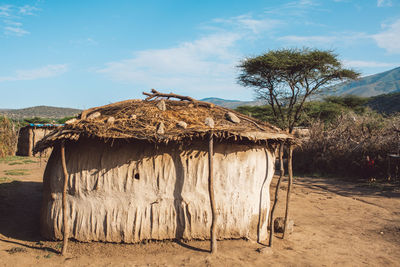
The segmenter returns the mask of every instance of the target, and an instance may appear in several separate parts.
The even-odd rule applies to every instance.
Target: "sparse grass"
[[[25,157],[21,156],[6,156],[8,157],[0,158],[0,163],[5,163],[11,166],[13,165],[17,165],[33,163],[37,163],[38,161],[33,160],[30,158]]]
[[[28,159],[24,159],[26,160],[21,161],[26,164],[29,163],[35,163],[39,162],[34,160]]]
[[[11,166],[14,165],[20,165],[24,163],[22,162],[14,161],[16,162],[11,162],[7,164]]]
[[[3,183],[7,183],[12,181],[14,180],[8,177],[0,177],[0,184]]]
[[[7,156],[3,158],[0,158],[0,163],[8,163],[12,162],[19,161],[26,159],[26,157],[18,156]]]
[[[44,258],[50,258],[54,256],[54,253],[50,253],[46,255],[45,254]]]
[[[23,253],[27,252],[27,249],[19,247],[13,247],[13,248],[6,250],[9,254],[21,253],[22,251]]]
[[[17,169],[13,170],[8,170],[4,171],[4,174],[7,175],[16,176],[23,175],[27,175],[29,170],[25,169]]]

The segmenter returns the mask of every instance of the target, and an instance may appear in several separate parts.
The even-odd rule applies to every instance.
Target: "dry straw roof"
[[[128,100],[86,110],[81,113],[78,117],[67,122],[65,126],[59,128],[43,138],[35,147],[35,152],[39,152],[48,147],[53,146],[61,140],[78,140],[81,136],[90,137],[96,137],[104,140],[117,139],[136,139],[159,143],[167,143],[171,141],[181,141],[188,139],[204,138],[212,131],[217,138],[233,140],[239,140],[256,142],[269,140],[282,141],[293,139],[290,135],[271,125],[228,109],[205,102],[195,100],[189,97],[160,93],[153,89],[151,94],[143,93],[148,96],[145,100]],[[174,97],[180,100],[169,100]]]

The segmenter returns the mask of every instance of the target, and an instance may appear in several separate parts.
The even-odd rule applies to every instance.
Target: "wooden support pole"
[[[289,215],[289,206],[290,202],[291,190],[293,179],[292,163],[293,153],[293,145],[289,145],[288,165],[288,186],[287,190],[286,207],[285,211],[284,228],[283,234],[282,238],[284,238],[286,233]]]
[[[30,156],[34,156],[33,151],[34,146],[35,148],[35,141],[36,143],[35,136],[35,132],[36,128],[35,126],[32,130],[32,137],[33,135],[32,140],[32,147],[30,147]]]
[[[390,156],[388,153],[387,157],[388,167],[388,172],[387,170],[388,175],[387,180],[390,181],[391,179],[391,173],[390,160]]]
[[[68,174],[66,165],[65,152],[65,148],[64,139],[61,143],[61,156],[62,166],[64,177],[64,182],[62,198],[63,219],[63,241],[62,254],[64,257],[67,251],[69,231],[68,226],[67,204],[66,196],[68,181]]]
[[[29,135],[28,147],[27,156],[31,157],[32,156],[33,146],[34,148],[33,140],[32,141],[33,137],[33,130],[32,128],[28,128],[28,137]]]
[[[213,178],[213,133],[211,130],[209,137],[209,151],[208,155],[209,163],[209,179],[208,183],[209,187],[209,193],[212,216],[212,219],[210,231],[211,244],[210,245],[210,252],[213,254],[217,252],[216,230],[216,221],[217,217],[216,212],[216,208],[214,195]]]
[[[275,197],[273,205],[271,210],[269,224],[270,228],[269,241],[268,246],[271,247],[272,247],[274,230],[274,213],[278,200],[281,181],[284,174],[283,157],[284,147],[284,143],[281,143],[279,147],[279,155],[280,171],[280,175],[278,179],[275,191]]]

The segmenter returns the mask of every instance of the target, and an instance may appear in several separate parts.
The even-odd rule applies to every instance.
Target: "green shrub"
[[[26,118],[23,120],[23,124],[27,125],[28,124],[32,123],[36,123],[43,124],[50,123],[54,122],[52,120],[47,118],[34,117],[32,118]]]
[[[330,96],[320,100],[311,101],[304,104],[300,118],[295,127],[309,127],[313,121],[320,120],[326,123],[331,123],[343,113],[349,112],[351,111],[357,114],[374,113],[371,109],[365,106],[368,98],[359,97],[357,96],[350,95],[346,96]],[[270,105],[263,106],[240,106],[235,109],[241,113],[273,124],[282,127],[279,123],[280,121],[275,118],[273,111]],[[281,109],[285,109],[287,107],[282,106]]]
[[[63,124],[67,121],[71,119],[77,117],[75,116],[67,116],[69,117],[65,117],[57,120],[56,122],[60,124]]]

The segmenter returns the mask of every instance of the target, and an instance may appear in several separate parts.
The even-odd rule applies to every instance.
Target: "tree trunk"
[[[274,230],[274,213],[278,200],[281,181],[283,176],[284,168],[283,163],[283,159],[284,143],[281,143],[279,147],[279,153],[280,171],[280,175],[276,186],[274,203],[273,204],[270,215],[270,220],[269,224],[270,228],[269,242],[268,246],[271,247],[272,247],[273,238]]]
[[[291,192],[292,182],[293,178],[292,165],[293,149],[293,145],[289,145],[288,165],[288,185],[287,192],[286,207],[285,211],[284,228],[283,237],[284,239],[287,227],[289,215],[289,208]]]
[[[62,255],[65,255],[67,251],[69,230],[68,227],[67,203],[66,196],[68,181],[68,174],[66,165],[65,152],[65,148],[64,141],[62,141],[61,144],[61,156],[62,166],[64,177],[64,184],[62,198],[63,219],[63,240]]]
[[[209,163],[209,193],[211,208],[212,215],[212,219],[210,231],[211,244],[210,245],[210,252],[213,254],[217,252],[216,229],[216,221],[217,217],[216,212],[216,208],[214,195],[213,178],[213,132],[211,131],[209,138],[209,151],[208,155]]]

